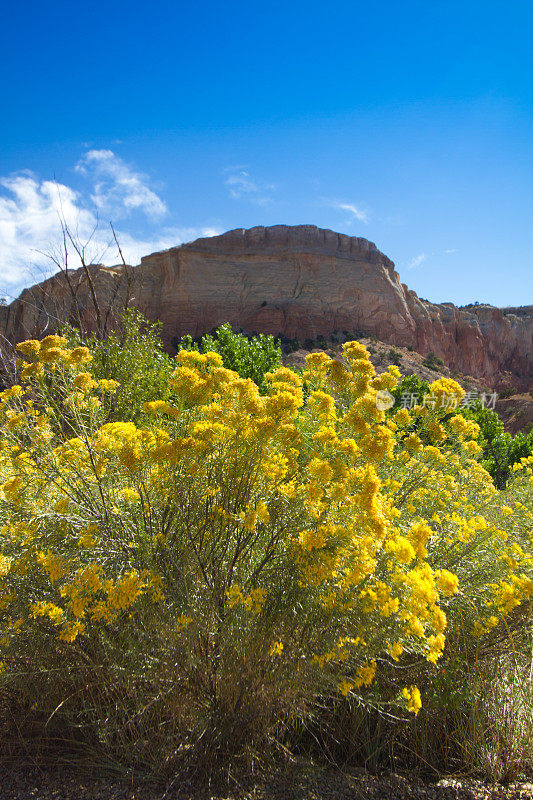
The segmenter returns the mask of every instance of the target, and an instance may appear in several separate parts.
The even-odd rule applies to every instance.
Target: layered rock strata
[[[366,239],[348,236],[308,225],[278,226],[235,230],[148,255],[135,268],[91,266],[89,270],[101,311],[112,321],[125,296],[151,320],[161,320],[167,348],[186,332],[198,336],[225,322],[249,332],[278,334],[303,341],[337,333],[373,335],[383,341],[412,348],[424,354],[432,351],[452,369],[484,379],[493,387],[506,382],[528,390],[533,384],[533,306],[505,309],[481,305],[459,308],[450,303],[435,304],[421,299],[401,281],[392,261]],[[0,310],[0,325],[6,337],[14,341],[51,331],[64,319],[90,327],[95,325],[95,312],[87,276],[82,270],[69,274],[70,288],[64,275],[58,275],[23,292],[18,300]]]

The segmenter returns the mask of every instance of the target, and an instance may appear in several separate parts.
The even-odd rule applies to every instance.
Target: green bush
[[[224,367],[235,371],[243,378],[250,378],[264,393],[266,386],[265,374],[281,365],[282,355],[280,344],[274,336],[262,334],[256,335],[250,337],[233,331],[230,325],[226,323],[218,328],[214,333],[203,336],[199,342],[194,341],[190,335],[184,336],[178,344],[178,352],[182,350],[190,351],[194,350],[202,353],[213,352],[221,354]]]
[[[434,371],[438,371],[444,364],[443,360],[435,355],[434,351],[430,351],[424,359],[422,363],[428,368]]]
[[[161,324],[149,322],[141,313],[134,309],[127,309],[122,316],[119,331],[111,333],[104,339],[94,336],[83,342],[78,331],[74,328],[65,328],[63,332],[71,346],[87,345],[92,356],[91,370],[95,380],[110,379],[118,382],[119,386],[110,398],[108,413],[108,421],[117,419],[134,421],[138,419],[144,402],[157,399],[168,399],[170,392],[170,378],[173,367],[172,359],[163,349],[161,338]]]
[[[478,401],[470,406],[462,412],[465,417],[474,420],[480,427],[478,442],[482,449],[481,462],[492,477],[498,489],[504,488],[512,472],[512,467],[522,459],[533,455],[533,429],[528,433],[520,432],[514,435],[506,432],[502,421],[496,412],[485,407]]]
[[[422,403],[422,398],[426,395],[430,393],[430,384],[416,375],[404,376],[400,379],[397,385],[392,391],[395,401],[394,410],[401,406],[410,406],[411,403],[415,404],[415,398],[417,403]]]
[[[279,339],[283,353],[289,354],[299,349],[300,345],[298,338],[289,338],[283,335],[279,335]]]
[[[388,353],[389,360],[393,365],[397,366],[401,366],[402,362],[402,357],[400,353],[395,349],[391,348]]]

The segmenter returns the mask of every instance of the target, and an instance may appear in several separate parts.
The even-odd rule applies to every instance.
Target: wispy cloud
[[[148,178],[141,173],[136,171],[112,151],[106,149],[94,150],[88,151],[80,160],[76,166],[76,170],[91,180],[95,186],[91,198],[94,204],[100,211],[112,216],[116,219],[128,215],[131,211],[138,210],[152,218],[159,218],[168,212],[165,202],[148,186]]]
[[[426,253],[421,253],[413,258],[408,264],[408,269],[412,269],[418,267],[427,260],[428,256]]]
[[[352,203],[335,201],[334,203],[331,203],[331,207],[347,212],[351,217],[353,221],[355,219],[366,224],[369,220],[369,217],[366,211]]]
[[[251,177],[250,173],[244,167],[228,167],[223,171],[227,176],[224,182],[228,189],[230,197],[234,199],[245,199],[260,205],[265,205],[272,201],[271,193],[275,190],[275,185],[259,182]]]
[[[107,201],[115,207],[114,219],[127,216],[127,212],[120,213],[120,199],[127,208],[136,209],[145,217],[152,218],[166,211],[165,203],[151,190],[143,191],[139,175],[126,166],[109,151],[91,151],[80,161],[85,165],[83,173],[89,182],[89,199],[85,202],[80,193],[69,185],[41,179],[33,173],[26,171],[0,178],[0,269],[2,293],[10,297],[19,293],[23,287],[53,273],[56,269],[47,254],[56,251],[61,239],[61,218],[82,242],[90,241],[88,258],[94,262],[112,265],[120,261],[111,231],[105,224],[99,225],[99,214]],[[126,225],[118,225],[117,234],[126,262],[138,265],[142,256],[154,251],[168,248],[201,236],[210,236],[221,232],[211,227],[164,227],[153,237],[141,235]],[[99,188],[101,171],[87,167],[93,163],[105,164],[107,189]],[[103,152],[111,155],[100,158],[90,154]]]
[[[420,253],[409,261],[407,265],[407,269],[412,269],[416,268],[420,266],[431,258],[438,256],[445,255],[449,255],[457,252],[456,248],[451,248],[440,251],[432,252],[428,254],[424,252]]]

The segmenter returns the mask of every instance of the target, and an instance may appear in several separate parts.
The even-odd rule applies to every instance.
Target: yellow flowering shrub
[[[500,495],[470,448],[478,427],[447,410],[446,397],[462,392],[455,382],[444,378],[431,385],[439,408],[420,407],[386,416],[377,395],[394,388],[400,375],[395,367],[377,377],[364,347],[355,341],[344,344],[344,364],[320,352],[309,355],[302,376],[282,366],[266,376],[267,391],[222,366],[220,354],[180,350],[175,360],[170,399],[145,402],[138,419],[107,422],[107,402],[117,387],[112,379],[93,380],[87,347],[70,348],[60,335],[18,345],[26,360],[23,384],[0,393],[0,510],[0,650],[5,684],[49,713],[71,694],[65,710],[79,721],[91,718],[96,734],[118,749],[116,730],[140,713],[151,728],[150,745],[168,753],[210,724],[225,720],[225,747],[236,747],[255,732],[308,707],[319,695],[357,696],[362,703],[379,704],[374,687],[381,670],[396,670],[399,660],[425,660],[431,669],[442,657],[448,633],[480,638],[533,594],[531,543],[532,464],[517,465],[515,482]],[[399,686],[395,702],[416,716],[423,700],[416,685]],[[119,717],[114,733],[99,723]],[[120,686],[129,700],[122,705],[114,700]],[[54,682],[42,677],[54,670]]]

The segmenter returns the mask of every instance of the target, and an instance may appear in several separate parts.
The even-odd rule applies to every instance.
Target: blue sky
[[[57,205],[84,237],[99,219],[99,228],[93,239],[95,258],[116,264],[107,225],[112,219],[129,260],[136,262],[142,254],[200,236],[253,225],[310,223],[370,239],[394,261],[402,279],[422,297],[459,304],[477,300],[506,305],[533,303],[533,49],[533,8],[529,2],[336,2],[229,2],[76,3],[31,1],[6,5],[0,35],[2,125],[0,131],[0,288],[8,298],[49,269],[42,252],[53,248],[57,238]]]

